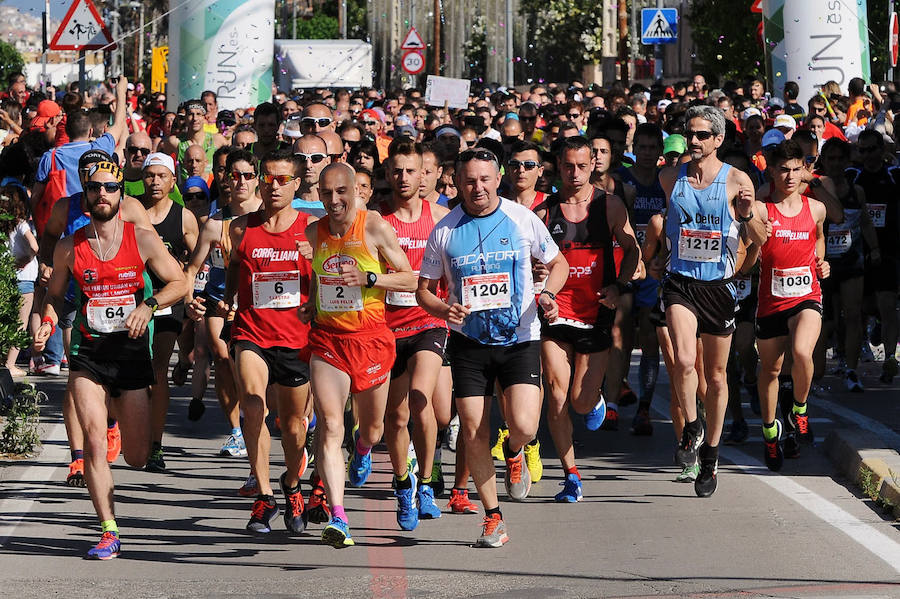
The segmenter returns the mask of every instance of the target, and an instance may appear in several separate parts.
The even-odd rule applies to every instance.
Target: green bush
[[[0,435],[0,454],[8,454],[18,456],[32,454],[40,444],[39,418],[40,414],[40,405],[48,400],[46,394],[37,390],[33,384],[21,383],[16,385],[15,393],[3,407],[4,423]]]
[[[0,40],[0,81],[5,83],[9,75],[17,72],[24,73],[25,68],[25,64],[22,56],[14,46],[4,41]]]
[[[0,356],[5,357],[11,347],[25,348],[30,342],[29,336],[25,330],[20,330],[19,315],[19,309],[22,299],[18,289],[15,264],[14,258],[9,250],[6,237],[0,234]],[[0,218],[9,217],[0,214]]]

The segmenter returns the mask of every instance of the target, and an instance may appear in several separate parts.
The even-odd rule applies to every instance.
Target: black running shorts
[[[484,345],[461,334],[451,331],[446,349],[452,364],[452,377],[455,397],[492,397],[496,381],[503,390],[514,384],[529,384],[540,386],[541,377],[540,356],[540,341],[533,341],[507,346]]]
[[[247,340],[239,340],[234,343],[236,349],[250,351],[261,357],[268,367],[268,385],[277,384],[287,387],[300,387],[309,381],[309,364],[301,360],[299,356],[301,350],[281,347],[263,348]]]
[[[441,356],[442,360],[445,354],[447,339],[447,329],[442,327],[434,327],[419,332],[413,335],[396,339],[396,357],[391,372],[391,378],[398,378],[406,372],[409,361],[413,355],[421,351],[429,351]]]
[[[697,331],[701,334],[724,336],[732,334],[735,330],[736,304],[734,287],[730,281],[701,281],[670,274],[663,284],[663,303],[666,308],[677,304],[685,307],[693,313],[697,320]]]

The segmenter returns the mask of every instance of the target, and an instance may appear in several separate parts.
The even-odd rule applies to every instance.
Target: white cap
[[[657,102],[657,109],[660,111],[664,112],[667,107],[671,104],[672,104],[672,101],[668,99],[662,99]]]
[[[780,128],[783,127],[792,130],[796,130],[797,125],[795,119],[791,115],[785,114],[779,114],[774,120],[773,126],[776,128]]]
[[[751,116],[763,116],[760,110],[754,107],[750,107],[746,109],[741,113],[741,120],[747,120]]]
[[[175,176],[175,165],[171,156],[160,152],[156,152],[148,155],[143,164],[141,169],[145,169],[149,166],[160,165],[166,167]]]

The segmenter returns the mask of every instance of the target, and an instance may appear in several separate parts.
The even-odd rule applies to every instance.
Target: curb
[[[855,429],[844,429],[838,428],[830,431],[825,440],[824,450],[839,472],[849,479],[880,507],[896,519],[900,519],[900,453],[889,447],[878,437],[873,434]]]

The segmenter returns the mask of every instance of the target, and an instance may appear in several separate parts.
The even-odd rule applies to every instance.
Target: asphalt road
[[[500,550],[475,549],[471,545],[480,533],[481,516],[444,514],[439,520],[423,521],[415,532],[402,532],[396,525],[387,454],[382,447],[375,448],[375,472],[366,487],[348,491],[346,504],[357,546],[339,551],[320,544],[318,524],[301,537],[287,537],[278,518],[275,532],[263,538],[244,532],[252,501],[236,495],[248,472],[246,460],[215,457],[227,427],[210,395],[205,417],[196,424],[186,420],[188,386],[174,390],[166,438],[168,474],[154,474],[129,469],[120,458],[114,466],[118,522],[123,538],[123,556],[110,562],[89,562],[81,556],[100,536],[87,491],[63,485],[69,456],[59,410],[62,379],[40,383],[52,399],[44,411],[45,441],[42,453],[32,460],[0,463],[0,588],[4,597],[507,597],[512,598],[650,596],[781,597],[900,597],[900,530],[845,480],[838,477],[819,445],[774,475],[763,466],[759,420],[751,420],[751,439],[743,446],[723,448],[718,491],[709,499],[696,498],[692,485],[676,483],[672,456],[674,433],[660,410],[654,414],[655,435],[648,438],[631,437],[627,430],[634,407],[623,408],[620,431],[589,433],[576,421],[585,501],[570,506],[552,503],[562,477],[546,431],[542,431],[545,474],[524,504],[500,501],[512,540]],[[827,378],[828,392],[810,399],[815,435],[820,441],[834,426],[895,426],[871,419],[898,390],[881,388],[856,397],[843,392],[835,378]],[[663,369],[655,408],[667,412],[668,390]],[[443,450],[444,469],[449,487],[454,453]],[[280,447],[273,447],[273,483],[281,471]]]

